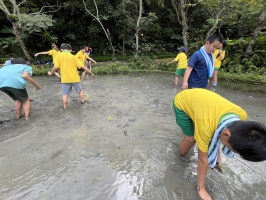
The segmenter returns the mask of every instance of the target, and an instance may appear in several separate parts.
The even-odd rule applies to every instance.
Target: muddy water
[[[34,77],[42,86],[42,91],[36,91],[29,83],[27,87],[32,103],[32,112],[30,121],[25,123],[25,118],[14,120],[15,113],[13,103],[5,93],[0,93],[0,199],[6,200],[21,199],[38,200],[42,199],[71,200],[82,200],[86,199],[95,200],[190,200],[198,199],[196,188],[196,175],[197,151],[192,149],[186,161],[181,161],[177,155],[177,144],[182,140],[182,132],[176,124],[172,107],[173,97],[181,90],[173,85],[174,76],[167,74],[152,74],[154,73],[110,76],[98,76],[93,79],[87,77],[83,84],[87,102],[82,106],[76,92],[71,93],[67,110],[63,112],[61,104],[61,92],[59,80],[55,77]],[[214,199],[222,200],[241,199],[246,200],[265,199],[266,175],[264,174],[266,163],[252,163],[244,161],[239,157],[232,159],[224,158],[224,175],[209,169],[206,184],[207,189]],[[243,107],[249,114],[249,118],[266,123],[266,93],[261,92],[265,87],[232,84],[220,82],[216,92]]]

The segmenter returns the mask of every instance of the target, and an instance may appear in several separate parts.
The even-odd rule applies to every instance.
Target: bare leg
[[[195,143],[195,140],[193,136],[188,136],[184,135],[184,137],[180,144],[179,143],[179,148],[178,150],[180,155],[184,157],[185,157],[191,148]]]
[[[80,90],[79,96],[80,94],[81,102],[82,103],[86,102],[85,101],[84,98],[84,94],[83,89],[81,92]]]
[[[21,115],[21,112],[23,103],[19,102],[21,101],[16,100],[15,103],[16,118],[19,119],[20,119]]]
[[[24,102],[23,103],[23,107],[25,115],[26,120],[29,120],[30,116],[31,105],[30,104],[30,99],[29,98]]]
[[[85,70],[82,74],[81,80],[83,81],[85,77],[86,72]]]
[[[213,75],[211,81],[212,86],[217,86],[217,81],[218,77],[217,79],[218,70],[214,70]]]
[[[67,95],[63,95],[62,97],[63,109],[66,109],[67,108],[67,104],[68,96]]]
[[[178,76],[175,76],[175,84],[177,87],[178,83]]]
[[[93,62],[89,61],[89,66],[91,72],[92,67],[92,63]]]

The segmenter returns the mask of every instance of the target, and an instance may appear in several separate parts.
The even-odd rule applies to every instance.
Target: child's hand
[[[91,74],[94,79],[94,74],[92,72]]]
[[[48,71],[48,75],[51,76],[52,75],[51,71]]]
[[[36,87],[36,90],[40,90],[41,89],[40,85],[37,84],[35,87]]]

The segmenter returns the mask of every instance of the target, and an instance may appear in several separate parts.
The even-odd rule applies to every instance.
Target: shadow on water
[[[146,73],[140,74],[105,76],[97,76],[93,79],[87,77],[82,83],[85,93],[86,104],[81,105],[78,95],[73,91],[70,95],[67,111],[62,109],[61,100],[61,87],[56,77],[35,77],[36,81],[40,83],[43,91],[36,91],[29,84],[27,88],[31,99],[32,110],[30,122],[25,122],[25,118],[14,120],[14,105],[6,95],[0,92],[0,109],[1,113],[0,122],[0,197],[5,200],[22,199],[34,199],[109,200],[184,200],[199,199],[196,189],[197,161],[197,148],[191,150],[186,160],[182,161],[177,155],[178,144],[183,137],[180,128],[176,125],[172,105],[173,98],[180,91],[180,87],[174,87],[174,78],[173,74]],[[245,200],[256,199],[260,200],[265,198],[266,175],[262,174],[266,163],[249,163],[238,157],[234,159],[228,159],[223,157],[224,163],[223,167],[224,175],[209,169],[206,181],[206,187],[215,200]],[[266,92],[257,86],[249,86],[242,84],[219,82],[216,92],[244,108],[249,114],[250,119],[254,119],[266,123]]]

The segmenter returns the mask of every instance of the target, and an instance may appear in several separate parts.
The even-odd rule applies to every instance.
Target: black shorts
[[[4,88],[0,88],[0,90],[7,94],[9,96],[15,101],[17,100],[23,103],[24,102],[28,99],[28,97],[27,90],[25,89],[20,89],[8,87],[2,87]]]

